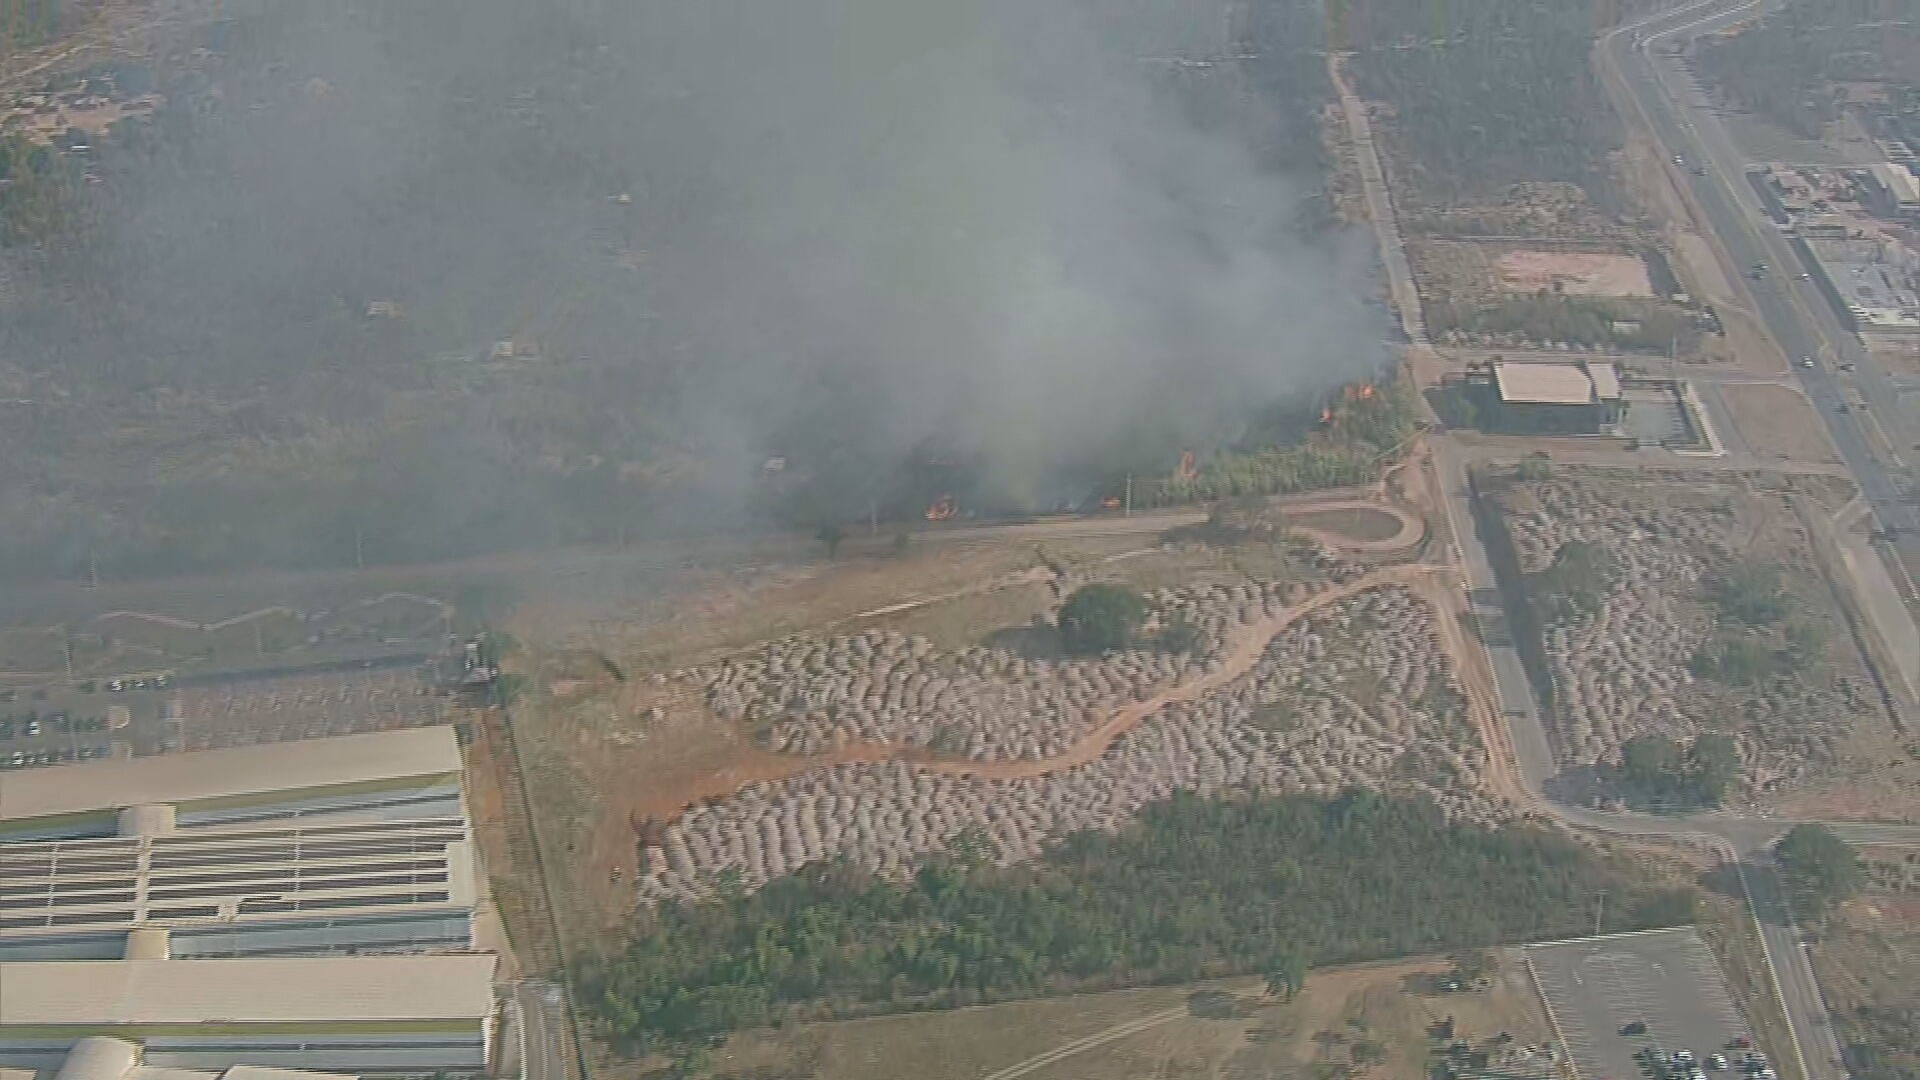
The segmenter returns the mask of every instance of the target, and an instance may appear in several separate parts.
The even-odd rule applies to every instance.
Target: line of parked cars
[[[1714,1052],[1701,1059],[1690,1049],[1681,1049],[1669,1052],[1655,1045],[1642,1046],[1635,1054],[1650,1080],[1707,1080],[1708,1073],[1735,1070],[1750,1080],[1777,1080],[1777,1076],[1764,1055],[1751,1049],[1751,1042],[1742,1036],[1729,1042],[1725,1052]],[[1648,1030],[1644,1022],[1633,1022],[1622,1029],[1622,1035],[1644,1035]]]
[[[107,758],[111,748],[105,744],[88,744],[76,747],[66,746],[35,752],[15,751],[4,757],[0,757],[0,769],[15,769],[42,766],[74,761],[83,761]]]

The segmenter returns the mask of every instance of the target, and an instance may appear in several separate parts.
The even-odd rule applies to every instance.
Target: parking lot
[[[392,669],[362,673],[335,673],[181,688],[175,695],[155,735],[165,740],[164,750],[199,750],[424,726],[445,722],[450,704],[414,669]],[[136,752],[154,752],[164,748],[139,746]]]
[[[1702,1061],[1737,1038],[1751,1038],[1750,1030],[1733,1002],[1714,956],[1692,927],[1528,947],[1524,952],[1582,1080],[1630,1080],[1643,1074],[1635,1052],[1655,1045],[1670,1052],[1690,1048]],[[1622,1035],[1622,1028],[1645,1023],[1645,1034]],[[1708,1074],[1734,1080],[1740,1072],[1731,1070]]]

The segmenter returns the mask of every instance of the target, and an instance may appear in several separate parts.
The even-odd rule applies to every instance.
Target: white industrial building
[[[58,1080],[196,1080],[152,1071],[201,1070],[203,1080],[238,1070],[319,1070],[359,1075],[371,1072],[474,1072],[487,1067],[492,1021],[494,956],[471,951],[479,881],[461,785],[462,759],[452,729],[439,727],[0,773],[0,1068],[52,1070]],[[242,1073],[229,1080],[277,1080]]]

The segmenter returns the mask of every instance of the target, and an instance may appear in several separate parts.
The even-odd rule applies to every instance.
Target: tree
[[[1359,1039],[1349,1047],[1350,1060],[1355,1067],[1362,1070],[1384,1062],[1386,1058],[1386,1048],[1380,1041],[1369,1039]]]
[[[1293,947],[1283,947],[1270,958],[1263,973],[1266,994],[1270,996],[1282,996],[1284,1000],[1291,1001],[1303,987],[1309,967],[1304,953]]]
[[[1700,801],[1712,805],[1723,804],[1727,793],[1739,775],[1740,761],[1737,747],[1732,737],[1715,733],[1706,733],[1696,737],[1688,752],[1690,779]]]
[[[1542,482],[1550,480],[1554,474],[1551,459],[1548,454],[1536,452],[1529,454],[1516,465],[1515,472],[1517,479],[1527,482]]]
[[[1682,749],[1672,738],[1658,734],[1646,734],[1629,739],[1623,746],[1621,753],[1622,778],[1628,786],[1647,796],[1664,796],[1670,792],[1684,762]]]
[[[1770,563],[1741,563],[1734,566],[1713,585],[1714,598],[1722,613],[1740,622],[1750,625],[1767,625],[1781,620],[1790,611],[1790,601],[1782,586],[1780,568]]]
[[[1850,897],[1859,889],[1864,873],[1853,849],[1824,825],[1804,824],[1795,827],[1776,845],[1775,854],[1783,876],[1796,901],[1806,910],[1821,911]]]
[[[832,560],[837,558],[838,549],[846,535],[844,527],[837,523],[828,523],[822,525],[816,530],[815,537],[826,549],[828,559]]]
[[[1575,541],[1561,545],[1552,564],[1538,575],[1541,592],[1559,607],[1576,613],[1590,614],[1598,610],[1618,575],[1618,560],[1610,549],[1592,543]]]
[[[1131,642],[1146,613],[1146,602],[1138,592],[1123,586],[1103,583],[1084,586],[1070,595],[1060,611],[1058,623],[1063,643],[1070,652],[1092,653],[1125,647]]]

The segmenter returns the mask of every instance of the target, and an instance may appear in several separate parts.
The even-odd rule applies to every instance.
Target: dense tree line
[[[1690,351],[1698,347],[1702,335],[1693,314],[1670,303],[1640,299],[1598,298],[1543,292],[1535,294],[1503,297],[1493,301],[1441,298],[1424,305],[1429,330],[1440,335],[1452,330],[1466,334],[1517,335],[1528,342],[1562,342],[1646,352]]]
[[[1758,112],[1803,138],[1820,138],[1824,125],[1838,118],[1840,98],[1832,89],[1835,82],[1884,80],[1908,88],[1920,82],[1920,3],[1915,0],[1802,0],[1774,10],[1750,30],[1732,36],[1705,38],[1697,52],[1699,72],[1737,105]]]
[[[1366,96],[1392,104],[1392,137],[1405,148],[1401,158],[1415,189],[1435,203],[1494,194],[1519,181],[1560,181],[1578,183],[1593,197],[1604,193],[1604,157],[1614,144],[1613,118],[1589,62],[1596,31],[1610,12],[1590,2],[1543,3],[1538,0],[1343,0],[1334,7]]]
[[[1280,494],[1360,484],[1375,480],[1391,455],[1420,429],[1415,394],[1402,372],[1388,380],[1350,384],[1334,395],[1321,412],[1316,428],[1303,439],[1294,430],[1297,420],[1282,421],[1256,430],[1236,446],[1223,449],[1199,463],[1193,475],[1153,478],[1135,484],[1134,505],[1148,507]]]
[[[0,0],[0,58],[4,58],[19,50],[32,48],[47,43],[65,29],[67,9],[79,6],[67,0]]]
[[[846,1015],[901,1008],[949,1006],[1062,992],[1258,972],[1292,985],[1304,967],[1575,934],[1589,925],[1590,896],[1605,890],[1620,928],[1671,925],[1691,918],[1691,893],[1651,883],[1626,864],[1608,861],[1564,836],[1522,823],[1490,828],[1449,820],[1431,804],[1355,791],[1327,801],[1303,796],[1204,799],[1184,794],[1150,808],[1121,834],[1085,833],[1068,836],[1036,863],[998,869],[984,863],[978,838],[964,836],[905,884],[881,881],[844,865],[813,866],[748,896],[735,892],[692,906],[668,905],[640,916],[626,951],[592,965],[582,988],[604,1035],[631,1052],[670,1051],[797,1015]]]
[[[1731,737],[1711,732],[1698,736],[1686,747],[1666,735],[1652,734],[1637,736],[1623,744],[1618,779],[1625,793],[1636,800],[1675,806],[1721,806],[1739,775],[1740,761],[1736,745]]]

